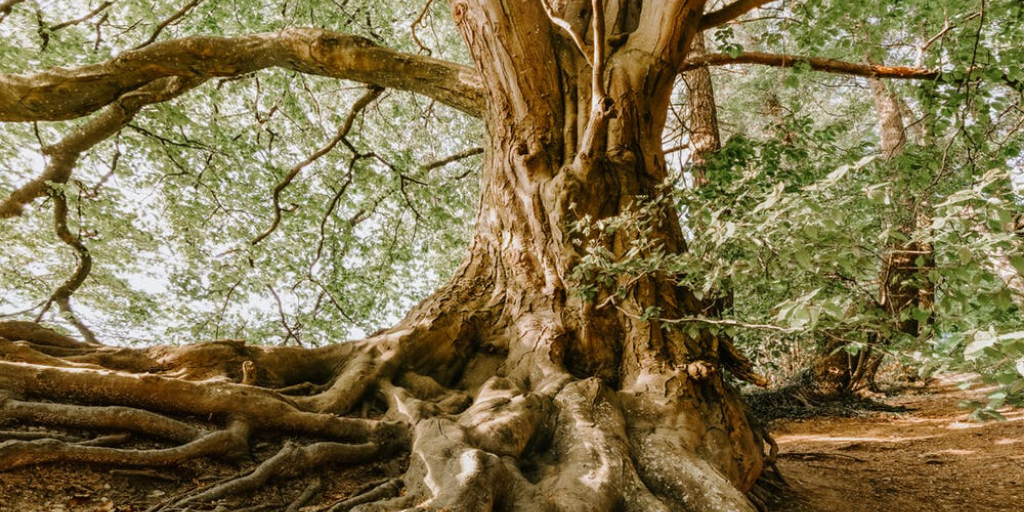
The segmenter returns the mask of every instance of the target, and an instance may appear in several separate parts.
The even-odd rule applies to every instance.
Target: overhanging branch
[[[478,117],[484,102],[482,85],[478,73],[472,68],[433,58],[403,53],[376,45],[368,39],[314,28],[294,28],[277,32],[226,38],[205,36],[176,39],[154,43],[139,49],[128,51],[106,62],[68,69],[58,68],[32,75],[0,75],[0,122],[17,122],[71,119],[89,114],[157,79],[176,76],[197,78],[232,77],[272,67],[279,67],[305,73],[344,79],[421,94]]]
[[[140,109],[146,105],[169,100],[201,84],[205,80],[194,78],[182,79],[173,77],[156,80],[121,98],[118,98],[98,115],[79,127],[56,144],[42,149],[48,160],[47,165],[38,177],[16,189],[0,202],[0,219],[20,215],[23,207],[34,200],[47,194],[49,184],[60,184],[67,183],[81,154],[116,133],[129,123]]]
[[[738,0],[720,9],[707,13],[702,17],[700,25],[700,30],[705,30],[723,25],[743,15],[752,10],[772,2],[776,0]]]
[[[782,54],[773,54],[758,52],[746,52],[735,56],[721,53],[705,55],[689,59],[684,64],[681,71],[707,66],[717,66],[733,64],[753,64],[787,68],[799,65],[806,65],[815,70],[832,73],[875,78],[934,80],[941,75],[940,71],[925,68],[893,66],[854,63],[826,58],[812,58]]]

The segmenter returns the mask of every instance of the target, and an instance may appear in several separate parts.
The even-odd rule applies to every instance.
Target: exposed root
[[[200,437],[201,430],[183,422],[143,410],[125,407],[96,407],[21,401],[12,399],[2,400],[4,394],[0,391],[0,422],[18,422],[31,424],[100,430],[130,431],[179,442],[186,442]]]
[[[341,501],[327,508],[325,512],[347,512],[359,505],[381,501],[399,496],[404,484],[400,479],[389,479],[382,482],[376,482],[365,488],[356,492],[354,496]]]
[[[330,386],[320,393],[309,397],[299,397],[294,400],[304,409],[336,414],[344,414],[354,407],[363,397],[367,390],[373,386],[380,378],[380,367],[370,355],[363,352],[355,352],[350,360],[344,363],[345,370]]]
[[[317,496],[321,491],[323,487],[322,478],[316,477],[303,491],[287,508],[284,512],[299,512],[299,509],[304,506]]]
[[[353,445],[339,443],[323,442],[302,446],[288,442],[277,454],[263,462],[249,473],[216,485],[210,488],[179,498],[156,510],[177,509],[190,503],[209,502],[242,493],[253,491],[261,487],[272,478],[286,478],[300,475],[329,463],[333,464],[342,463],[353,464],[366,462],[381,455],[381,447],[372,443]]]
[[[637,379],[634,389],[616,389],[599,378],[576,378],[563,368],[565,334],[550,326],[549,316],[531,316],[515,349],[503,353],[495,344],[483,349],[462,338],[470,329],[433,330],[421,346],[405,337],[410,331],[382,335],[379,346],[371,342],[311,350],[250,347],[241,341],[224,340],[188,347],[167,347],[138,350],[72,346],[59,338],[52,344],[36,341],[0,342],[0,423],[45,426],[59,430],[10,436],[0,446],[0,472],[30,464],[63,461],[109,464],[124,467],[161,467],[203,457],[251,461],[253,437],[295,434],[278,452],[243,473],[166,498],[150,511],[205,509],[215,502],[238,511],[237,496],[252,495],[272,481],[304,476],[330,465],[362,465],[408,451],[409,463],[403,474],[362,488],[341,501],[317,505],[321,512],[417,510],[613,512],[753,511],[763,499],[755,492],[746,497],[750,467],[760,468],[760,460],[715,466],[722,454],[744,453],[748,439],[735,428],[743,410],[731,402],[703,410],[703,403],[718,404],[723,389],[712,360],[697,379],[686,368],[659,370]],[[293,512],[314,505],[326,482],[315,479],[287,500],[273,499],[256,506]],[[426,359],[461,358],[460,366],[430,373]],[[64,357],[45,355],[31,344],[84,352]],[[409,362],[401,351],[411,347],[419,359]],[[146,449],[131,446],[137,437],[145,437]],[[171,442],[171,447],[149,449],[152,442]],[[100,436],[79,435],[82,430],[101,432]],[[343,412],[367,417],[340,417]]]
[[[227,382],[193,382],[153,375],[130,375],[109,371],[78,369],[74,371],[36,365],[0,361],[0,389],[17,390],[27,396],[42,396],[52,399],[75,400],[96,403],[115,404],[206,417],[245,417],[256,430],[313,435],[343,441],[361,441],[373,437],[391,438],[394,444],[401,444],[405,437],[403,425],[362,419],[338,417],[333,415],[303,411],[276,393],[260,388]]]
[[[0,471],[6,471],[22,466],[58,461],[67,461],[109,464],[123,466],[164,466],[177,464],[200,457],[214,456],[237,457],[248,453],[248,428],[243,422],[235,422],[227,428],[207,434],[192,442],[172,448],[151,450],[117,449],[85,444],[71,444],[53,439],[45,439],[33,441],[8,441],[0,445]]]
[[[47,431],[0,431],[0,441],[14,440],[29,441],[44,439],[54,439],[69,443],[79,443],[84,441],[83,437],[63,435]]]

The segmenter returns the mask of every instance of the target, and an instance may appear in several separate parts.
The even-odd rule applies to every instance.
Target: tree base
[[[229,339],[184,347],[121,349],[97,346],[30,330],[16,341],[0,338],[0,422],[0,472],[5,474],[0,496],[24,509],[91,507],[106,510],[313,510],[618,511],[753,511],[754,507],[745,495],[762,468],[763,435],[746,428],[743,410],[718,380],[700,387],[685,373],[651,374],[649,386],[659,390],[615,391],[596,378],[579,379],[533,360],[533,373],[549,371],[548,380],[525,390],[522,381],[496,375],[494,356],[472,351],[462,354],[459,376],[444,384],[398,363],[403,349],[422,355],[424,348],[408,339],[430,340],[425,331],[390,331],[375,339],[312,350],[249,346]],[[712,414],[724,428],[706,428]],[[735,454],[734,460],[720,461],[722,452]],[[757,443],[755,453],[741,452]]]

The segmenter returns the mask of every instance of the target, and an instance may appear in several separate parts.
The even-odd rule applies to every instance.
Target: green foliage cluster
[[[304,169],[281,195],[282,222],[272,234],[254,246],[249,242],[270,227],[273,217],[272,189],[295,166],[332,139],[365,89],[358,85],[273,69],[239,79],[215,80],[178,100],[145,108],[122,133],[96,146],[80,160],[67,190],[73,214],[71,232],[81,233],[96,262],[89,278],[73,299],[77,312],[109,343],[181,343],[224,337],[245,338],[257,343],[323,344],[369,333],[392,322],[455,270],[471,230],[477,191],[478,155],[429,170],[427,165],[479,143],[479,122],[412,94],[389,91],[357,116],[353,129],[340,145]],[[465,62],[458,36],[438,4],[422,18],[416,34],[424,49],[413,40],[409,26],[420,17],[420,6],[371,2],[242,2],[206,0],[162,32],[161,38],[206,34],[236,35],[310,25],[364,36],[389,47]],[[51,32],[39,28],[82,17],[98,6],[82,2],[28,2],[18,5],[0,25],[0,72],[27,72],[102,60],[140,44],[181,6],[121,0],[87,21]],[[45,202],[28,209],[22,218],[0,222],[0,314],[10,315],[32,308],[31,316],[75,267],[75,254],[52,234],[52,204]],[[41,172],[43,147],[55,143],[81,121],[2,125],[0,197]]]
[[[728,335],[769,375],[783,380],[807,368],[830,340],[854,354],[869,346],[884,351],[922,375],[953,371],[976,371],[997,388],[977,410],[978,416],[994,416],[1003,403],[1024,404],[1024,239],[1019,223],[1024,211],[1024,167],[1021,84],[1023,35],[1021,5],[1013,2],[918,2],[890,3],[881,14],[877,4],[809,1],[745,25],[720,29],[709,37],[716,50],[736,55],[745,50],[828,56],[854,61],[897,62],[917,61],[949,72],[936,82],[885,84],[903,103],[907,142],[902,153],[888,161],[880,155],[876,112],[865,80],[824,77],[800,66],[785,70],[716,74],[715,89],[725,144],[705,164],[708,185],[693,187],[685,154],[668,161],[677,171],[670,195],[639,200],[637,207],[617,218],[576,226],[581,236],[590,240],[575,276],[584,295],[622,294],[638,275],[659,272],[669,274],[704,298],[731,296],[732,307],[720,318],[669,319],[647,312],[667,328],[718,330]],[[917,254],[912,285],[935,288],[933,307],[908,307],[893,317],[878,303],[885,252],[913,241],[934,248],[934,263]],[[686,254],[664,254],[645,228],[670,202],[680,211],[691,246]],[[600,248],[598,234],[633,229],[635,245],[621,255]],[[901,332],[899,324],[911,317],[922,325],[917,337]],[[686,134],[683,98],[676,113],[678,133]],[[918,51],[944,26],[946,31],[918,56]]]

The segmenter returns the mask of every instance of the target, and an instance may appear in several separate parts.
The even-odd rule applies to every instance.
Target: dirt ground
[[[1007,421],[976,423],[957,405],[961,400],[983,396],[981,391],[964,392],[956,388],[957,379],[947,378],[925,388],[908,390],[898,396],[879,399],[887,405],[904,408],[902,412],[866,412],[854,418],[820,417],[798,420],[776,420],[771,428],[780,445],[779,467],[790,486],[769,503],[772,512],[973,512],[977,511],[1024,512],[1024,410],[1004,411]],[[142,512],[172,496],[247,470],[252,464],[232,464],[207,460],[194,461],[175,468],[119,470],[106,467],[59,464],[26,467],[0,474],[0,512]],[[399,475],[404,461],[395,460],[364,468],[338,468],[322,472],[320,495],[303,512],[318,511],[357,491],[361,485]],[[293,481],[269,484],[248,501],[196,506],[193,510],[236,510],[260,504],[267,510],[284,510],[310,482]],[[253,458],[262,460],[272,455],[272,447],[257,445]]]
[[[946,377],[922,389],[908,390],[898,396],[880,399],[886,404],[907,409],[900,413],[870,413],[863,417],[783,420],[772,423],[772,432],[780,446],[779,467],[790,488],[777,496],[771,506],[772,512],[985,512],[1024,512],[1024,410],[1002,410],[1007,421],[976,422],[957,404],[967,398],[978,399],[985,394],[982,390],[962,391],[955,386],[965,377]]]

